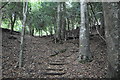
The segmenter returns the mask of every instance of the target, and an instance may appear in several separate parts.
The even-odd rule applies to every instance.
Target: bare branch
[[[10,3],[11,2],[7,2],[7,3],[0,7],[0,10],[2,10],[6,5]]]

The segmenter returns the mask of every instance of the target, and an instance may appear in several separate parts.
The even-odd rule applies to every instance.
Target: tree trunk
[[[34,28],[32,28],[31,35],[34,36]]]
[[[31,35],[32,34],[32,30],[30,25],[28,26],[29,28],[29,34]]]
[[[72,17],[71,20],[71,27],[73,31],[74,29],[74,17]]]
[[[47,37],[48,35],[47,30],[44,30],[46,34]]]
[[[119,24],[118,22],[119,28],[118,29],[119,39],[118,37],[119,42],[118,45],[119,43],[118,47],[119,47],[118,53],[119,51],[120,52],[120,0],[118,3],[118,18]],[[120,75],[119,77],[120,73],[120,58],[118,59],[119,63],[118,61],[119,65],[118,63],[118,79],[120,79]],[[118,54],[119,58],[120,56],[120,53]]]
[[[52,26],[49,26],[49,29],[50,31],[49,30],[51,37],[53,33],[53,29]]]
[[[11,21],[11,34],[14,30],[14,22]]]
[[[55,43],[60,40],[60,16],[61,4],[62,3],[58,2],[57,11],[57,24],[56,35],[56,39]]]
[[[62,21],[61,25],[62,23],[61,28],[61,39],[64,40],[65,39],[65,35],[66,25],[66,17],[65,19],[66,13],[66,6],[64,1],[62,4],[62,16],[61,23]]]
[[[29,34],[32,36],[34,36],[34,27],[33,27],[29,25]]]
[[[16,19],[16,13],[13,13],[11,17],[11,34],[14,30],[14,26]]]
[[[2,8],[0,11],[0,27],[1,29],[2,19]],[[0,8],[2,6],[2,2],[0,2]]]
[[[21,39],[20,48],[19,61],[19,68],[23,67],[22,66],[23,60],[22,62],[23,55],[24,43],[24,35],[25,23],[26,19],[27,7],[28,2],[23,2],[23,17],[22,28]]]
[[[70,25],[69,27],[70,22],[68,17],[67,19],[67,29],[69,32],[70,29]]]
[[[102,6],[102,10],[101,19],[101,25],[100,32],[102,36],[105,36],[105,31],[104,18],[104,13],[103,8]],[[102,3],[102,5],[103,5],[103,4]]]
[[[54,30],[53,28],[54,32],[54,40],[56,44],[56,39],[57,29],[56,20],[57,22],[56,17],[57,13],[55,16],[54,14],[54,22],[53,20]]]
[[[0,6],[0,10],[2,10],[6,5],[10,3],[11,2],[6,2],[5,4]]]
[[[78,57],[79,61],[82,61],[91,59],[90,45],[89,42],[89,33],[88,20],[87,6],[87,2],[86,4],[85,0],[81,0],[81,24],[79,36],[79,59]]]
[[[112,78],[117,77],[119,77],[120,72],[120,68],[117,68],[120,66],[119,62],[120,63],[119,59],[120,53],[120,42],[119,44],[120,40],[120,32],[119,34],[120,30],[120,16],[119,18],[120,14],[120,1],[118,4],[117,2],[111,3],[113,2],[109,3],[105,2],[107,3],[103,3],[104,14],[105,28],[105,34],[107,46],[107,53],[108,69],[108,77]],[[120,78],[118,79],[119,80]]]
[[[39,36],[40,38],[40,29],[38,30]]]
[[[66,39],[70,34],[69,35],[70,28],[70,22],[68,17],[67,19],[67,29],[68,31],[66,33]]]
[[[0,65],[1,63],[0,68],[1,66],[0,75],[0,79],[2,80],[2,30],[1,28],[0,30],[0,54],[1,58],[0,59]],[[1,27],[2,19],[2,10],[0,10],[0,29]],[[2,2],[0,2],[0,8],[2,6]]]
[[[40,29],[41,36],[42,38],[42,29]]]

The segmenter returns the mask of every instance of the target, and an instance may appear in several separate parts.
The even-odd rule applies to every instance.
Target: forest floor
[[[20,40],[20,34],[15,32],[11,35],[9,30],[5,29],[3,29],[2,32],[2,61],[3,77],[6,78],[16,78],[20,77],[25,78],[65,78],[105,78],[107,75],[107,64],[106,57],[107,59],[106,52],[106,46],[104,42],[97,36],[96,35],[93,39],[92,37],[90,41],[91,52],[93,56],[93,60],[90,62],[82,63],[84,62],[78,62],[77,58],[79,49],[78,46],[78,39],[74,40],[71,39],[71,40],[64,41],[63,43],[53,43],[52,39],[49,37],[35,37],[27,35],[25,35],[25,41],[23,59],[23,67],[21,68],[18,67],[19,54]]]

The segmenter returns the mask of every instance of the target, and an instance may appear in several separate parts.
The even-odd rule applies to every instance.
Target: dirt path
[[[2,51],[3,57],[3,61],[2,65],[3,71],[3,77],[8,78],[14,78],[18,77],[29,78],[43,78],[48,77],[53,78],[57,77],[58,78],[64,77],[65,78],[72,78],[76,77],[83,78],[92,78],[90,77],[97,78],[102,78],[106,77],[107,70],[106,53],[105,46],[101,41],[99,38],[94,38],[96,39],[91,40],[91,49],[93,56],[94,54],[93,60],[92,62],[82,63],[78,62],[77,58],[78,50],[78,40],[70,40],[66,41],[62,44],[56,43],[58,44],[54,44],[51,39],[52,38],[46,37],[41,38],[37,37],[33,37],[28,35],[25,36],[25,43],[23,63],[24,64],[22,68],[20,70],[18,67],[19,46],[20,42],[20,36],[16,34],[14,35],[10,35],[10,33],[5,31],[3,31],[3,41],[2,45],[3,53]]]

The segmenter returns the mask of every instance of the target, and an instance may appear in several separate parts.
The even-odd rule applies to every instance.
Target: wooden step
[[[61,58],[55,57],[51,58],[50,57],[50,61],[64,61],[66,59],[63,57],[59,57]]]
[[[62,60],[52,60],[49,62],[65,62]]]
[[[67,63],[63,63],[53,62],[48,63],[51,65],[65,65]]]
[[[56,61],[51,61],[54,62],[63,62],[63,60],[54,60]]]
[[[62,71],[49,71],[47,72],[43,72],[43,75],[54,75],[52,76],[57,75],[64,75],[66,73]]]
[[[64,66],[62,65],[50,65],[46,68],[53,69],[64,69]]]
[[[47,70],[50,71],[48,70],[57,71],[63,71],[63,68],[56,69],[50,68],[45,69]]]

